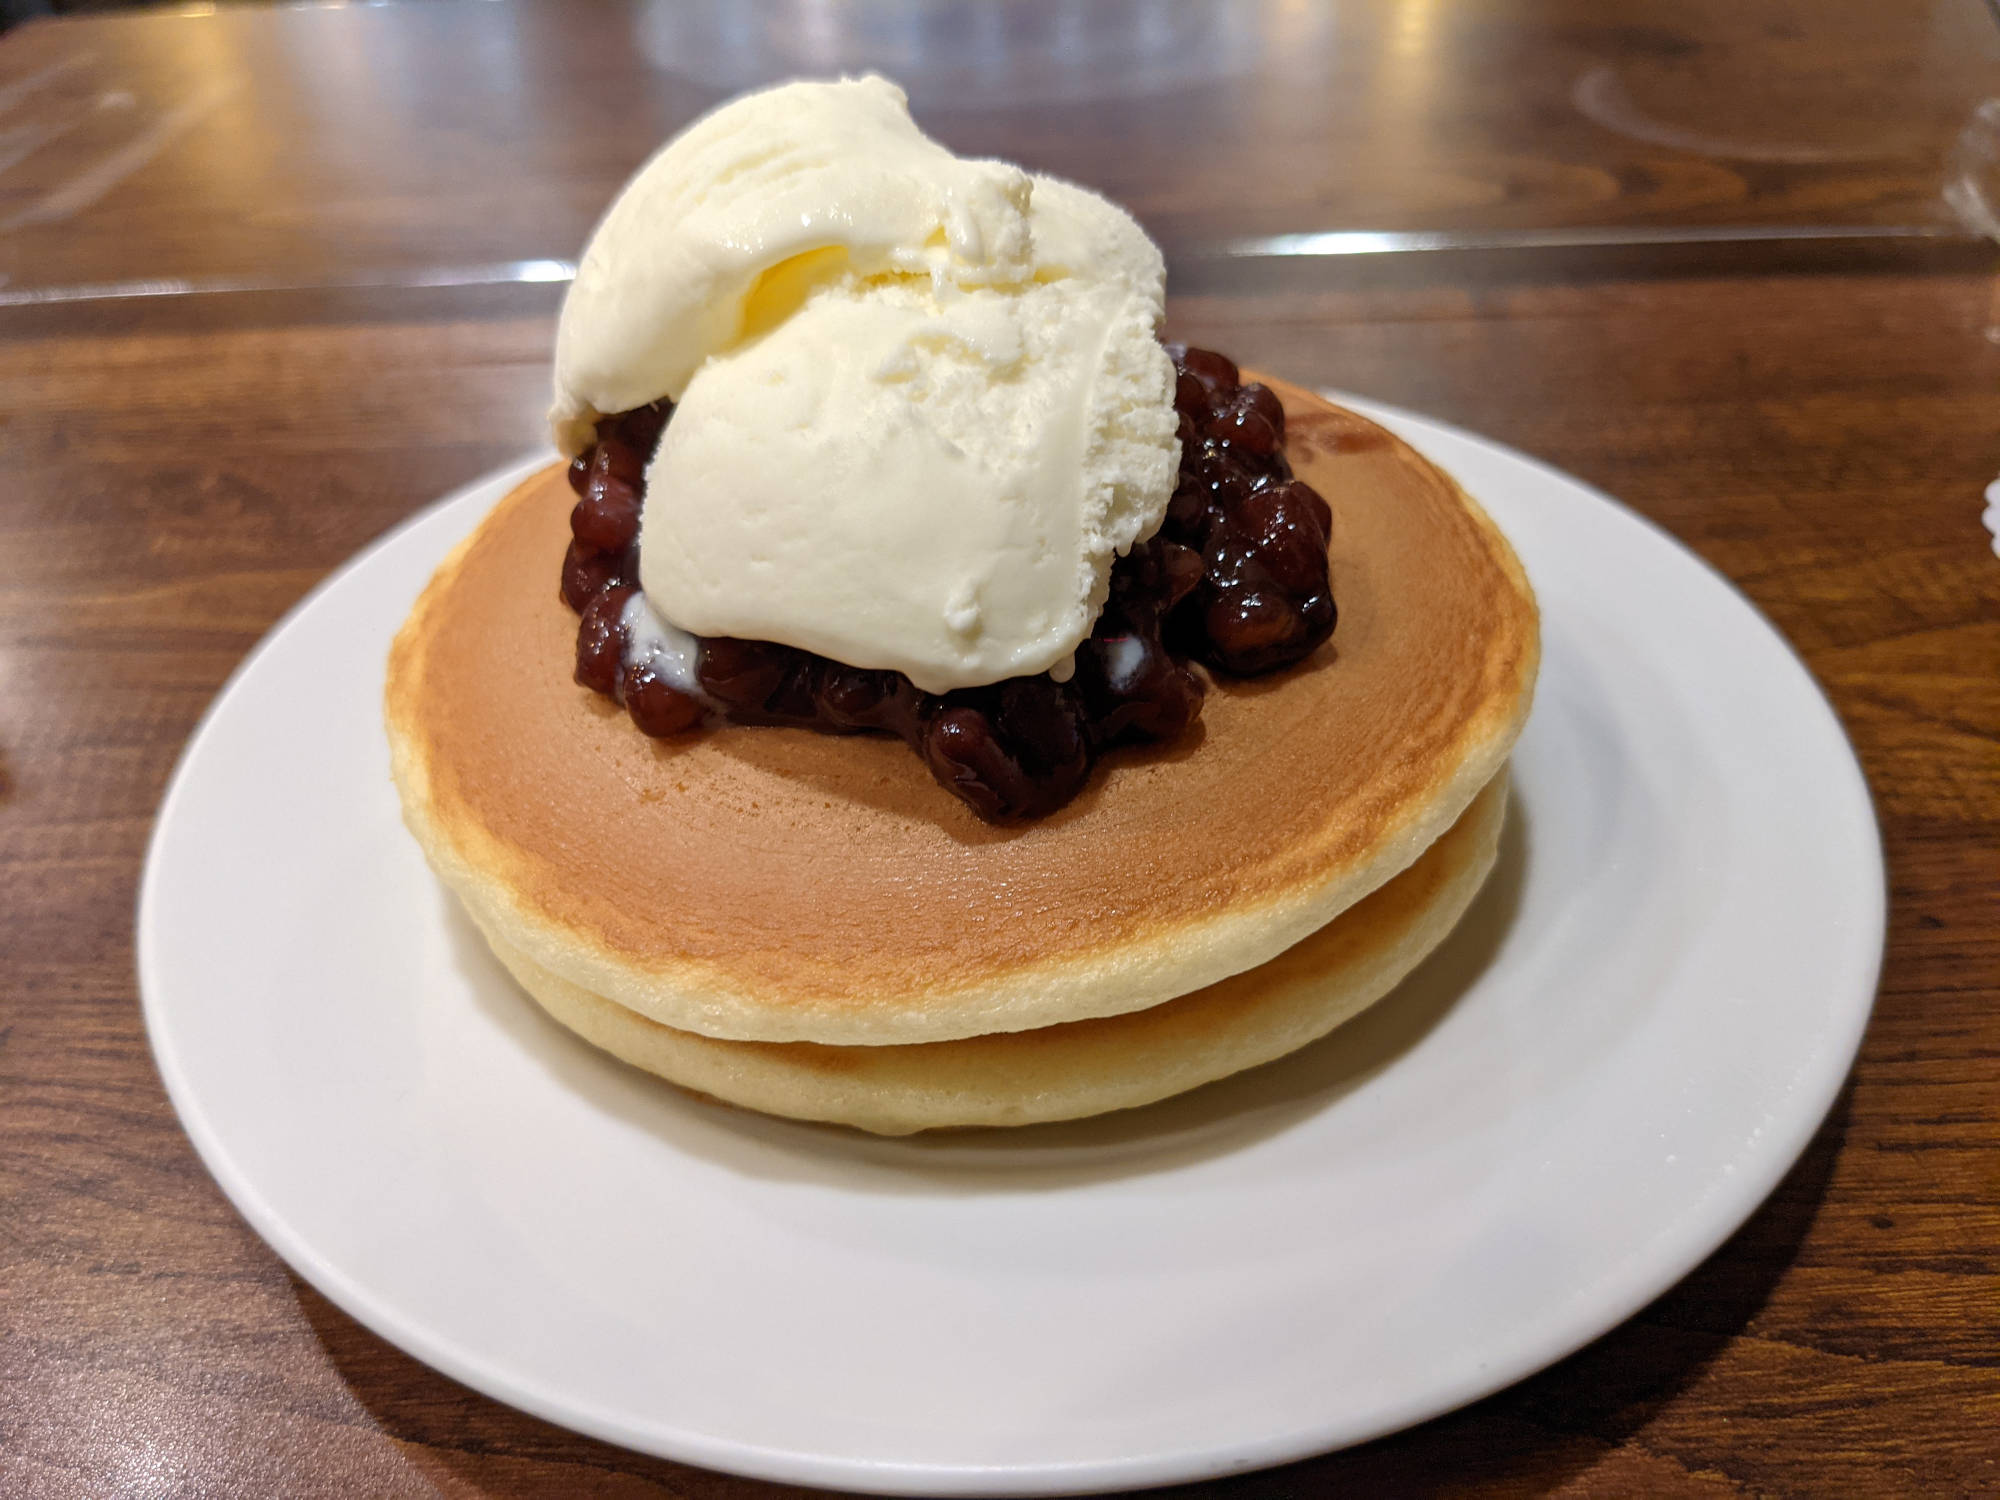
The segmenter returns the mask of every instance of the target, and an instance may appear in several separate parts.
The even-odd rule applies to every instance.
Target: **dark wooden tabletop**
[[[617,182],[681,121],[729,92],[776,76],[876,65],[903,77],[935,135],[1101,186],[1129,202],[1170,252],[1173,332],[1303,382],[1336,385],[1462,423],[1569,469],[1654,517],[1740,585],[1805,655],[1852,735],[1881,813],[1892,890],[1887,966],[1859,1064],[1827,1123],[1781,1189],[1722,1250],[1640,1315],[1554,1368],[1469,1409],[1364,1448],[1194,1491],[1236,1497],[1461,1493],[2000,1495],[2000,561],[1979,521],[1982,489],[2000,473],[2000,262],[1939,197],[1954,139],[1978,99],[2000,92],[2000,30],[1981,0],[1726,0],[1608,6],[1585,0],[1345,0],[1344,4],[620,5],[478,3],[194,11],[36,22],[0,38],[0,1493],[11,1495],[774,1495],[791,1492],[619,1452],[477,1397],[372,1336],[291,1275],[230,1209],[180,1131],[146,1050],[133,975],[132,909],[147,833],[175,755],[229,670],[313,582],[403,515],[540,442],[552,327],[568,262]]]

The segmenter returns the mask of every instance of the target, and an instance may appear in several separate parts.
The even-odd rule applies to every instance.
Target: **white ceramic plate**
[[[602,1056],[548,1022],[491,961],[401,829],[377,707],[388,641],[433,567],[526,466],[463,490],[375,545],[316,591],[250,656],[191,741],[161,810],[142,890],[137,952],[147,1021],[167,1087],[203,1159],[248,1221],[303,1277],[384,1338],[475,1389],[585,1433],[683,1461],[780,1480],[893,1493],[1043,1493],[1159,1484],[1269,1465],[1391,1432],[1514,1382],[1617,1324],[1700,1262],[1755,1208],[1809,1141],[1850,1065],[1874,995],[1885,915],[1878,838],[1864,784],[1833,714],[1783,641],[1733,590],[1660,532],[1581,484],[1486,441],[1406,414],[1378,414],[1456,473],[1514,539],[1541,597],[1546,649],[1538,701],[1514,761],[1516,807],[1494,881],[1445,948],[1382,1005],[1302,1055],[1147,1110],[1065,1127],[894,1141],[765,1119],[694,1100]]]

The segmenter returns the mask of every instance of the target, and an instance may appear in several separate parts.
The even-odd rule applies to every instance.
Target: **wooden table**
[[[148,828],[177,751],[225,675],[286,607],[357,547],[434,496],[537,444],[560,283],[593,214],[648,148],[722,93],[778,74],[879,62],[904,75],[935,134],[1101,185],[1133,205],[1174,264],[1173,332],[1306,382],[1334,384],[1463,423],[1576,472],[1657,519],[1739,584],[1796,644],[1833,698],[1868,772],[1884,827],[1893,899],[1878,1009],[1851,1084],[1786,1184],[1719,1253],[1635,1319],[1544,1374],[1458,1414],[1363,1448],[1195,1493],[2000,1495],[2000,567],[1978,522],[1981,489],[2000,472],[2000,366],[1992,249],[1959,230],[1937,196],[1947,147],[1975,99],[2000,89],[2000,33],[1978,1],[1636,5],[1352,1],[1343,5],[812,7],[480,4],[160,13],[33,23],[0,40],[0,1206],[0,1493],[30,1495],[780,1494],[577,1438],[463,1390],[370,1335],[289,1274],[220,1197],[176,1124],[145,1048],[133,979],[131,910]]]

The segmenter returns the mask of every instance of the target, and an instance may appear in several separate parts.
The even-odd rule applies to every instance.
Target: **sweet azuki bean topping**
[[[786,645],[724,638],[698,638],[693,683],[670,681],[654,658],[633,649],[625,613],[638,587],[638,537],[645,497],[645,468],[673,411],[666,401],[600,419],[594,445],[571,461],[572,538],[561,569],[561,596],[579,615],[575,680],[621,703],[640,730],[657,738],[686,733],[707,719],[899,735],[919,754],[939,782],[990,822],[1020,821],[1052,813],[1080,792],[1097,757],[1116,744],[1173,741],[1199,718],[1205,687],[1190,662],[1237,676],[1265,674],[1302,660],[1331,635],[1337,617],[1327,570],[1332,511],[1315,490],[1295,478],[1284,455],[1284,408],[1267,386],[1242,383],[1236,365],[1215,352],[1168,345],[1177,370],[1176,404],[1182,452],[1178,481],[1160,530],[1113,565],[1109,598],[1066,683],[1041,674],[943,694],[920,693],[901,673],[852,667]]]

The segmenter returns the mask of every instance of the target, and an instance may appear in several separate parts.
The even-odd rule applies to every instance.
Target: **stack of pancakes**
[[[577,620],[556,595],[571,496],[557,467],[512,492],[440,568],[394,643],[386,695],[394,769],[408,824],[504,964],[552,1016],[600,1047],[678,1084],[752,1109],[886,1133],[1068,1119],[1144,1104],[1292,1052],[1383,996],[1450,932],[1492,866],[1506,805],[1505,761],[1529,708],[1539,655],[1534,599],[1508,543],[1451,479],[1381,428],[1297,388],[1268,378],[1287,408],[1287,456],[1333,508],[1332,578],[1341,616],[1333,640],[1307,662],[1268,679],[1216,681],[1195,732],[1163,750],[1114,752],[1070,806],[1026,827],[990,827],[943,789],[898,739],[731,725],[658,742],[570,677]]]

